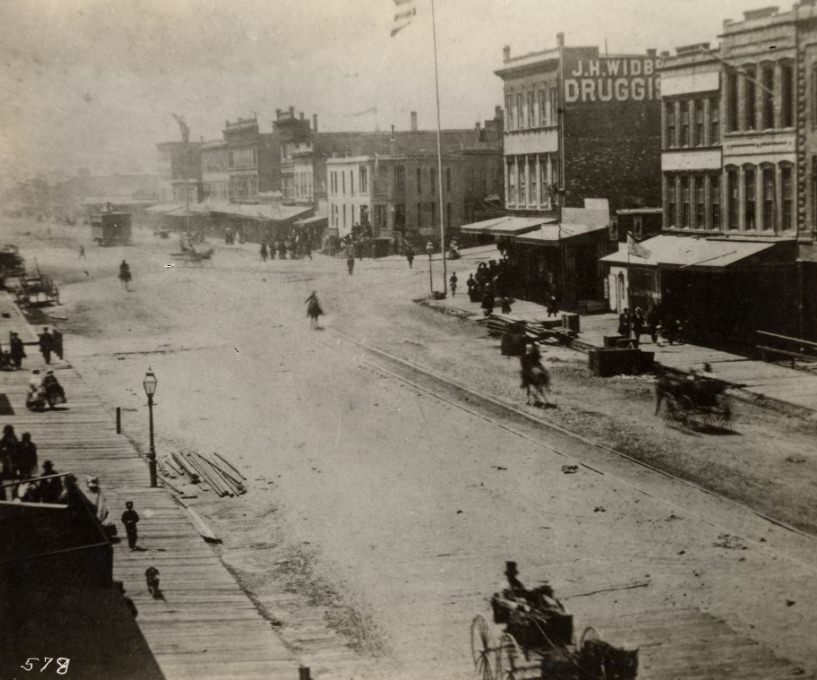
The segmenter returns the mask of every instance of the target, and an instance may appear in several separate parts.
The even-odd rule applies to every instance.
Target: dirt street
[[[246,497],[219,500],[205,491],[193,503],[223,538],[222,557],[279,631],[320,677],[471,678],[468,626],[475,613],[490,614],[486,598],[499,587],[505,560],[514,559],[531,586],[547,577],[576,618],[578,631],[597,620],[650,609],[700,608],[811,671],[817,671],[815,541],[762,521],[748,509],[717,500],[703,507],[702,493],[674,480],[659,481],[623,464],[566,474],[562,466],[585,462],[589,447],[538,432],[534,437],[481,416],[466,404],[441,400],[393,377],[348,338],[346,333],[512,403],[523,404],[514,361],[505,360],[476,324],[436,313],[410,302],[426,293],[429,275],[422,257],[410,272],[403,260],[360,261],[351,277],[341,259],[260,262],[255,245],[217,246],[213,265],[185,266],[169,258],[176,245],[140,230],[135,247],[99,249],[86,243],[87,259],[78,259],[75,233],[54,227],[52,239],[11,224],[7,240],[17,240],[25,256],[61,281],[63,305],[55,310],[66,333],[67,356],[86,380],[112,404],[125,408],[125,429],[135,442],[146,442],[147,416],[141,381],[149,365],[158,377],[156,424],[159,455],[175,450],[219,451],[250,478]],[[814,528],[817,471],[812,430],[801,422],[743,407],[735,436],[709,437],[680,432],[652,417],[650,382],[637,379],[593,380],[584,369],[586,358],[568,350],[548,351],[558,407],[543,416],[804,529]],[[327,313],[320,331],[310,331],[303,301],[315,289]],[[133,292],[121,291],[115,272],[124,257],[133,270]],[[639,646],[639,639],[620,635],[611,642]],[[149,545],[149,523],[139,527]]]

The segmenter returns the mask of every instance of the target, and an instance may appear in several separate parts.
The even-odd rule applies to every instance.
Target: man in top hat
[[[517,577],[518,576],[517,563],[514,561],[507,561],[505,572],[509,587],[506,591],[506,595],[507,597],[527,599],[528,591]]]
[[[39,483],[39,491],[42,502],[49,503],[58,503],[63,490],[61,478],[55,476],[46,479],[42,479]],[[59,473],[54,469],[53,464],[50,460],[45,460],[42,466],[42,476],[56,475]]]
[[[54,348],[53,337],[51,333],[49,332],[48,327],[44,327],[43,330],[39,337],[39,346],[45,362],[46,364],[50,364],[51,360],[51,354]]]
[[[20,369],[22,366],[22,361],[26,356],[23,344],[17,333],[12,331],[10,335],[10,355],[13,363],[16,369]]]

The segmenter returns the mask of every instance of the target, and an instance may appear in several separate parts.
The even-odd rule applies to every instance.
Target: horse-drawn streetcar
[[[573,618],[554,596],[552,588],[546,584],[528,591],[516,578],[516,564],[508,561],[506,571],[509,587],[491,598],[494,624],[504,625],[504,629],[495,635],[495,628],[483,615],[477,615],[472,621],[470,631],[472,657],[477,675],[482,680],[631,680],[636,678],[638,669],[638,651],[618,648],[602,640],[599,631],[593,626],[586,626],[577,643],[574,642]]]

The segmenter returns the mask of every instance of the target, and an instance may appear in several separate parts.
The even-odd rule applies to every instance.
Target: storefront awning
[[[504,216],[503,217],[490,219],[464,225],[459,228],[462,233],[473,234],[480,234],[500,236],[505,236],[518,235],[527,232],[532,231],[543,224],[552,220],[553,218]]]
[[[626,243],[620,243],[618,252],[605,256],[601,261],[610,264],[691,269],[714,271],[725,268],[772,249],[779,241],[742,241],[726,239],[713,239],[667,235],[658,235],[640,243],[633,249],[629,249]]]
[[[156,214],[167,214],[185,207],[181,204],[156,204],[147,208],[146,211],[147,213]]]
[[[565,241],[579,236],[607,230],[607,225],[602,225],[588,224],[548,223],[540,226],[538,230],[532,231],[519,236],[516,240],[517,244],[552,246],[558,245],[561,241]]]
[[[311,227],[326,226],[328,223],[328,216],[314,216],[307,218],[298,220],[294,222],[294,227]]]

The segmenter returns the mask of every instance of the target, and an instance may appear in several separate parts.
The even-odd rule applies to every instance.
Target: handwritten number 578
[[[43,657],[42,660],[44,663],[39,669],[40,673],[44,672],[49,665],[53,662],[56,662],[55,670],[57,675],[66,675],[68,671],[70,660],[69,658],[61,657]],[[31,671],[36,670],[35,662],[41,661],[39,657],[29,657],[24,664],[19,667],[26,671]]]

